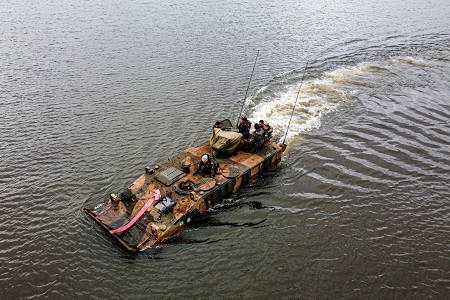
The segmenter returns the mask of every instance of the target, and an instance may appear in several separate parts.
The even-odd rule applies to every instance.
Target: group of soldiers
[[[253,125],[254,129],[252,133],[250,133],[252,123],[248,120],[246,116],[242,116],[241,121],[238,125],[238,132],[242,134],[243,138],[242,143],[242,149],[246,151],[250,151],[259,145],[261,145],[266,141],[270,140],[273,130],[269,123],[261,120]],[[203,154],[199,165],[197,169],[193,174],[194,175],[200,174],[207,176],[214,177],[218,169],[218,164],[216,160],[208,153]],[[213,128],[221,128],[221,122],[216,122]]]
[[[254,130],[251,134],[250,131],[252,124],[247,118],[248,117],[242,115],[241,122],[238,126],[238,132],[243,135],[243,140],[242,142],[244,150],[250,150],[259,145],[263,143],[264,141],[269,140],[272,135],[273,129],[268,123],[261,120],[257,123],[254,124]]]

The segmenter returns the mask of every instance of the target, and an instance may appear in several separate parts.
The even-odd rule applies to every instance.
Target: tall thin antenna
[[[306,73],[306,71],[308,64],[309,61],[307,61],[304,70],[303,75],[301,80],[300,87],[299,87],[296,99],[291,115],[290,119],[286,132],[284,139],[282,144],[285,144],[286,139],[292,119],[296,106],[299,95],[302,85],[304,77]]]
[[[246,97],[247,99],[247,94],[249,90],[250,84],[252,79],[256,64],[259,53],[259,50],[258,50],[253,67],[251,75],[246,92],[245,94],[243,103],[242,108],[238,117],[238,119],[236,123],[237,125],[235,126],[238,126],[240,117],[242,116],[242,113],[244,108],[245,102]]]

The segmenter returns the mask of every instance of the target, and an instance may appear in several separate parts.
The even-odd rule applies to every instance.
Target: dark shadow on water
[[[220,203],[216,205],[207,212],[206,217],[209,215],[213,215],[225,211],[231,211],[229,210],[239,209],[243,207],[248,207],[252,209],[261,209],[270,208],[268,207],[263,206],[263,204],[259,201],[252,201],[248,202],[226,202]]]
[[[184,236],[182,234],[178,236],[169,241],[170,244],[178,245],[189,244],[212,244],[225,240],[229,240],[227,239],[213,239],[209,238],[205,239],[196,239],[188,238]]]
[[[224,226],[231,227],[254,227],[261,224],[267,220],[265,219],[264,219],[258,222],[235,222],[237,223],[231,222],[226,222],[214,221],[214,218],[210,218],[209,220],[205,220],[201,223],[200,223],[196,226],[197,228],[206,227],[220,227]]]

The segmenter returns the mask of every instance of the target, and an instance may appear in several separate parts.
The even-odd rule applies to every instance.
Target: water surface
[[[449,233],[450,115],[450,9],[446,1],[268,1],[108,1],[5,1],[0,2],[0,56],[3,60],[0,75],[0,241],[0,299],[118,299],[143,298],[166,299],[192,298],[221,299],[446,299],[450,289]],[[128,185],[150,165],[207,139],[214,121],[226,118],[236,121],[241,110],[254,122],[264,118],[275,128],[275,140],[283,141],[297,94],[298,101],[287,137],[288,147],[281,165],[210,211],[208,215],[166,245],[134,255],[127,253],[81,211],[83,207],[93,207],[107,199],[107,195]],[[259,56],[247,98],[243,99],[257,51]]]

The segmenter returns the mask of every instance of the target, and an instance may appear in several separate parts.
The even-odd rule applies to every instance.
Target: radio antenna
[[[245,102],[246,97],[247,99],[247,94],[249,90],[250,84],[252,79],[256,64],[259,53],[259,50],[258,50],[253,67],[251,75],[246,92],[245,94],[242,108],[237,121],[236,126],[238,126],[240,117],[242,116],[242,113],[244,108]]]
[[[282,143],[284,146],[285,144],[285,143],[287,135],[293,116],[296,106],[299,95],[302,85],[308,64],[309,61],[307,61],[304,70],[303,75],[301,80],[300,87],[299,87],[296,99],[291,115],[290,119],[285,135],[284,139]]]

